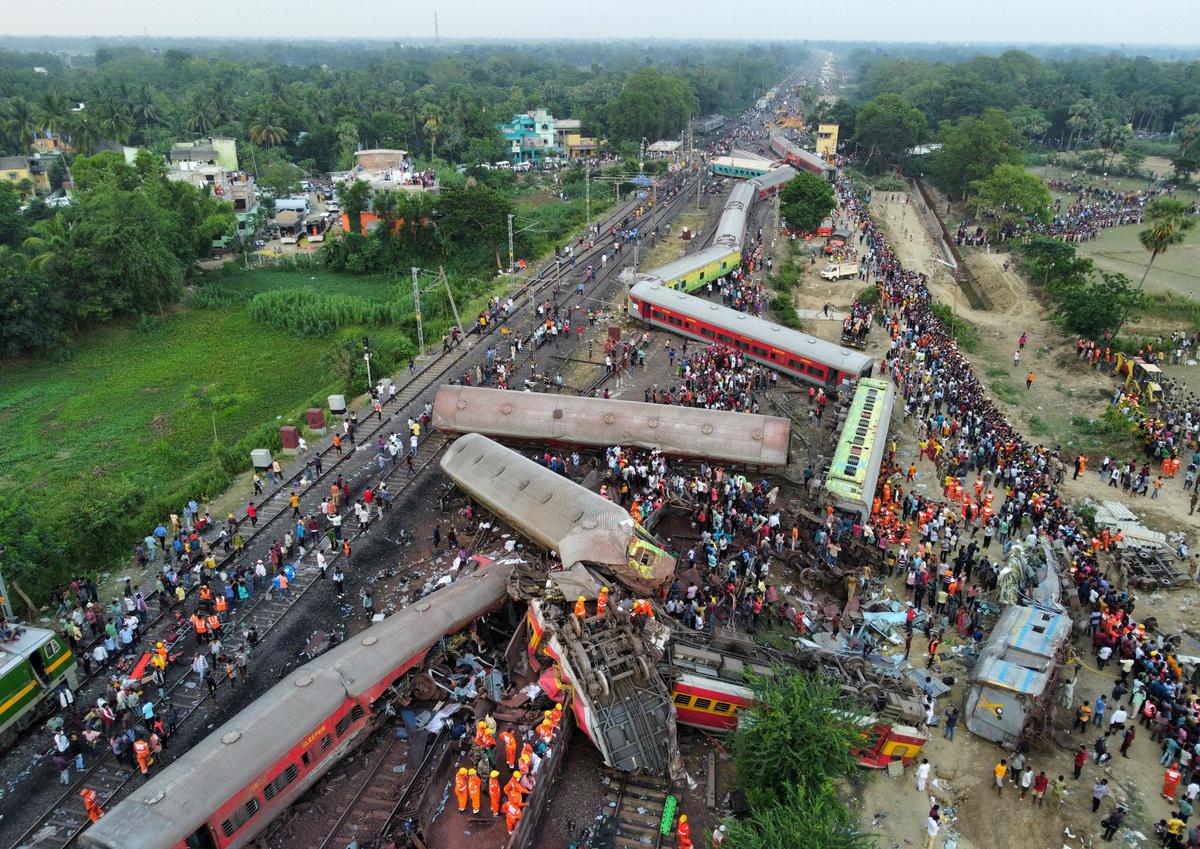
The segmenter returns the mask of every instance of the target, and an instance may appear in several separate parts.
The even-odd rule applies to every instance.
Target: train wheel
[[[589,685],[588,689],[595,699],[601,700],[607,699],[610,694],[610,689],[606,678],[602,675],[596,672],[592,672],[589,679]]]
[[[639,679],[644,682],[649,682],[651,679],[651,671],[648,663],[645,657],[639,655],[635,660],[635,666],[638,672]]]
[[[886,703],[885,695],[882,687],[877,684],[866,684],[859,692],[860,696],[865,700],[872,704],[876,710],[882,709]]]
[[[583,632],[582,622],[578,616],[573,613],[568,616],[569,628],[576,637],[582,636]]]
[[[571,664],[578,679],[577,683],[583,683],[587,682],[592,672],[591,664],[584,650],[577,644],[571,644],[569,651]]]

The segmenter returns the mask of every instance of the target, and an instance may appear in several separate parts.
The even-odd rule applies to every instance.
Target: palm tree
[[[1155,259],[1160,255],[1166,253],[1171,246],[1180,244],[1184,240],[1186,233],[1196,226],[1197,219],[1189,214],[1189,204],[1185,201],[1171,197],[1160,197],[1149,204],[1146,209],[1146,217],[1150,226],[1139,232],[1138,237],[1143,248],[1150,254],[1145,271],[1139,283],[1138,290],[1142,289]]]
[[[113,100],[104,100],[97,107],[98,130],[120,144],[126,144],[130,139],[135,128],[134,122],[124,102]]]
[[[87,155],[92,153],[100,139],[100,132],[91,115],[84,110],[73,114],[67,123],[67,131],[72,145],[77,153],[81,153]]]
[[[426,119],[424,125],[425,131],[431,136],[430,161],[432,162],[435,155],[437,139],[439,127],[439,120],[437,114],[430,114]]]
[[[286,128],[276,124],[274,116],[264,112],[248,130],[249,139],[254,143],[264,147],[270,147],[284,144],[288,136]]]
[[[141,128],[147,127],[162,122],[162,116],[155,101],[153,93],[147,86],[143,86],[138,91],[133,100],[132,107],[132,116]]]
[[[38,119],[43,127],[58,135],[64,132],[71,113],[71,103],[63,94],[53,91],[47,91],[38,102]]]
[[[6,103],[3,112],[6,128],[9,134],[13,136],[23,151],[28,149],[32,144],[33,135],[38,128],[38,123],[35,109],[25,98],[18,96],[9,99]]]
[[[54,217],[42,220],[33,225],[34,235],[27,237],[21,245],[27,267],[31,270],[48,270],[65,261],[74,246],[73,233],[64,212],[60,210]]]
[[[193,132],[203,134],[210,132],[216,124],[213,107],[210,101],[196,92],[191,99],[188,106],[188,113],[187,126]]]

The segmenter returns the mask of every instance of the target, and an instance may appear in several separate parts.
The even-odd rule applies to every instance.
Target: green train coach
[[[65,683],[72,691],[78,686],[75,658],[67,641],[55,631],[36,627],[16,626],[14,639],[0,641],[0,746],[7,746],[21,731],[40,720],[58,705],[55,693],[59,685]]]

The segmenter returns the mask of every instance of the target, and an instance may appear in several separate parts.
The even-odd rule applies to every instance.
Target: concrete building
[[[0,158],[0,180],[16,185],[26,180],[33,182],[33,176],[30,169],[30,159],[25,156],[6,156]]]
[[[239,170],[235,138],[212,137],[207,139],[199,139],[193,142],[181,142],[173,144],[169,156],[170,164],[175,164],[187,162],[218,165],[228,171],[235,172]]]
[[[395,149],[368,149],[355,152],[355,162],[358,168],[364,171],[385,171],[390,169],[403,170],[411,170],[412,164],[407,151]]]
[[[198,188],[208,188],[214,197],[231,202],[236,213],[252,213],[258,203],[254,193],[255,183],[254,178],[243,172],[227,169],[219,165],[185,160],[173,162],[166,175],[168,179],[192,184]]]
[[[547,156],[557,155],[568,152],[572,139],[580,140],[581,121],[574,119],[557,119],[543,107],[527,113],[514,115],[511,121],[497,125],[507,143],[509,161],[535,161]]]
[[[838,141],[839,125],[831,123],[819,123],[816,141],[816,153],[820,156],[827,158],[832,158],[836,156]]]

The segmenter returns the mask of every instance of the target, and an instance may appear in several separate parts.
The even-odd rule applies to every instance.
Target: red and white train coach
[[[875,360],[868,355],[694,296],[646,282],[640,282],[631,287],[628,297],[629,314],[646,323],[701,342],[722,344],[738,350],[748,358],[807,383],[834,389],[844,382],[872,375]]]
[[[373,728],[374,703],[411,670],[419,669],[427,653],[443,636],[460,632],[505,603],[511,565],[495,563],[420,600],[301,667],[137,789],[84,832],[80,839],[85,849],[238,849],[247,845]]]

